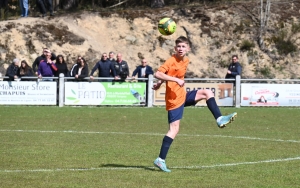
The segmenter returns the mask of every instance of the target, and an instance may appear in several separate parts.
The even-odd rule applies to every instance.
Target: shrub
[[[267,66],[265,64],[265,66],[259,69],[260,75],[261,73],[264,77],[268,78],[271,78],[272,77],[271,73],[271,69]]]
[[[222,59],[221,59],[218,64],[223,68],[227,68],[229,66],[230,62],[226,61]]]
[[[242,21],[241,21],[239,25],[237,25],[233,31],[235,33],[239,32],[240,34],[244,29],[244,27]]]
[[[297,51],[297,46],[290,41],[292,40],[283,41],[285,40],[279,40],[278,42],[277,40],[276,47],[278,49],[278,53],[281,55],[286,55],[293,52]]]
[[[218,50],[219,49],[222,47],[222,44],[218,41],[217,40],[214,44]]]
[[[293,23],[292,25],[292,29],[291,29],[293,34],[295,34],[299,32],[300,32],[300,23],[296,24]]]
[[[240,48],[241,51],[248,51],[252,49],[255,45],[254,43],[248,40],[243,40],[241,45]]]

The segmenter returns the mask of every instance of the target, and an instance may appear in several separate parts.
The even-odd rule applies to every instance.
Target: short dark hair
[[[189,41],[186,37],[182,36],[181,36],[177,38],[175,42],[176,46],[178,43],[185,43],[189,45]]]
[[[238,55],[232,55],[232,58],[234,58],[234,57],[238,59]]]

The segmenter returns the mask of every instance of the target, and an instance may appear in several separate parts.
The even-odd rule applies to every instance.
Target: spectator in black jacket
[[[114,57],[115,53],[114,55],[114,52],[110,51],[112,52],[109,52],[109,59],[113,64],[116,60]]]
[[[20,76],[22,81],[33,81],[33,79],[27,79],[25,78],[25,79],[21,77],[31,77],[35,76],[34,75],[32,68],[29,66],[25,60],[22,60],[21,62],[21,66],[20,66],[18,75]]]
[[[224,77],[227,79],[235,79],[237,75],[241,75],[242,71],[242,67],[238,61],[238,57],[237,55],[233,55],[232,58],[232,63],[229,65],[226,76]],[[226,81],[226,83],[234,83],[235,86],[235,81]]]
[[[63,73],[66,78],[68,75],[68,68],[63,56],[62,55],[58,55],[56,59],[56,63],[55,64],[57,68],[57,71],[55,73],[55,77],[59,77],[60,73]]]
[[[114,68],[116,72],[116,73],[121,81],[125,81],[126,79],[129,75],[129,67],[126,61],[122,60],[122,54],[120,53],[117,54],[117,59],[115,63],[114,64]]]
[[[93,75],[96,70],[98,69],[98,77],[111,77],[111,75],[117,79],[116,73],[112,63],[108,60],[107,53],[103,53],[102,56],[101,60],[98,62],[96,64],[93,68],[90,74],[90,79],[92,80],[94,79]],[[103,81],[112,81],[110,80],[100,80]]]
[[[19,58],[18,60],[17,58],[13,60],[13,62],[7,69],[5,76],[6,76],[10,77],[3,80],[5,81],[15,81],[13,80],[20,78],[18,77],[19,69]]]
[[[84,80],[85,77],[88,77],[89,73],[88,66],[84,58],[82,57],[80,57],[80,61],[76,67],[74,68],[75,78],[76,80],[80,80],[80,81]]]
[[[46,57],[47,53],[51,53],[51,59],[53,62],[56,58],[56,56],[53,52],[52,54],[51,51],[47,48],[43,48],[43,54],[35,59],[35,60],[32,65],[33,70],[37,76],[38,74],[38,72],[37,72],[39,65],[41,61],[46,60]]]
[[[77,58],[77,62],[74,64],[72,66],[69,72],[68,77],[74,77],[75,76],[75,72],[74,72],[77,65],[78,67],[78,65],[81,61],[82,56],[79,55]]]

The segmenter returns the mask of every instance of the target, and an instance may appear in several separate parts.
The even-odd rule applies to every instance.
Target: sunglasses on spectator
[[[234,58],[231,60],[235,60],[234,61],[238,59]]]

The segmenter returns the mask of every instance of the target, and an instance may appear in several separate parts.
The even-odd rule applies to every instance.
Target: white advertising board
[[[57,93],[57,89],[56,82],[49,82],[43,81],[45,82],[25,81],[1,81],[0,84],[0,104],[19,105],[56,105]]]
[[[300,106],[300,85],[298,84],[241,84],[241,106]]]

